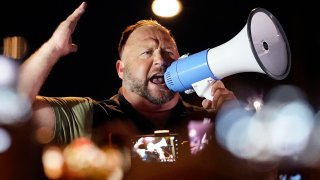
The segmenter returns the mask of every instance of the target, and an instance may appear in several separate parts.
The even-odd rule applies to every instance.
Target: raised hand
[[[73,43],[72,39],[72,35],[79,20],[82,15],[85,11],[87,5],[86,2],[82,2],[80,6],[76,9],[63,21],[62,21],[56,29],[51,37],[48,41],[48,45],[52,48],[53,52],[51,53],[57,53],[58,58],[59,57],[64,56],[70,53],[75,52],[76,52],[78,48],[76,44]]]

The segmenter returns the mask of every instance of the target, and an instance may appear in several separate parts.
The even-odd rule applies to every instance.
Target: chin
[[[174,93],[168,89],[166,88],[159,88],[161,89],[157,90],[156,94],[160,96],[173,96]]]

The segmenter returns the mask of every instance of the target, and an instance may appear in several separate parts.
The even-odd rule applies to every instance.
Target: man
[[[169,120],[173,115],[173,110],[181,100],[179,94],[171,92],[166,86],[164,82],[163,75],[166,68],[175,60],[179,58],[178,49],[174,39],[169,30],[154,21],[148,20],[143,20],[134,25],[130,26],[124,31],[119,44],[119,54],[120,58],[116,63],[116,69],[119,76],[122,80],[122,86],[119,91],[121,96],[140,115],[151,122],[155,129],[164,129]],[[33,119],[38,125],[47,127],[52,130],[57,130],[57,119],[62,120],[64,117],[70,121],[77,121],[81,124],[82,118],[91,120],[93,116],[93,112],[86,112],[92,110],[92,106],[97,102],[89,98],[84,98],[68,97],[63,100],[37,96],[41,87],[53,66],[58,62],[59,58],[73,52],[77,52],[77,45],[72,42],[72,34],[81,16],[85,11],[86,5],[84,1],[71,15],[58,26],[50,39],[46,42],[21,65],[19,84],[19,90],[27,95],[33,105]],[[211,101],[207,100],[203,100],[203,107],[210,112],[220,108],[224,101],[235,99],[234,93],[226,89],[221,81],[217,81],[212,87],[212,94],[215,98]],[[74,109],[68,108],[64,113],[59,113],[58,106],[65,103],[71,103]],[[65,144],[77,136],[88,135],[84,128],[85,124],[82,124],[81,131],[73,137],[67,138]],[[71,117],[75,112],[80,113],[75,116]],[[60,134],[53,133],[55,136]]]
[[[85,11],[86,3],[84,2],[69,16],[59,25],[49,40],[45,43],[21,65],[19,84],[19,90],[28,96],[33,105],[33,120],[37,126],[50,129],[53,137],[52,143],[67,144],[77,137],[85,136],[91,138],[99,145],[114,143],[120,146],[130,146],[130,137],[137,135],[151,134],[156,130],[166,129],[181,136],[183,141],[188,141],[188,131],[187,127],[190,120],[196,120],[213,119],[216,111],[227,101],[236,100],[234,93],[226,88],[221,81],[216,81],[211,88],[214,98],[210,100],[205,99],[202,103],[203,107],[193,106],[183,101],[178,93],[171,92],[165,85],[163,75],[167,67],[180,56],[174,39],[169,30],[152,20],[142,20],[129,27],[123,32],[119,45],[119,59],[116,63],[116,68],[118,75],[122,80],[122,86],[119,90],[119,93],[110,99],[98,102],[90,98],[72,97],[58,98],[38,96],[39,91],[50,71],[61,57],[77,51],[77,46],[72,41],[72,35],[79,19]],[[183,159],[185,152],[179,155]]]

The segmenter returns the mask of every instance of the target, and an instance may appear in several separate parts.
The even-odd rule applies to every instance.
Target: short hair
[[[149,19],[151,20],[140,20],[135,23],[135,24],[127,26],[123,32],[122,33],[120,40],[118,44],[118,49],[119,57],[121,57],[122,52],[125,45],[127,41],[127,40],[133,31],[142,26],[149,25],[155,26],[162,30],[163,30],[169,34],[175,42],[175,39],[170,30],[159,23],[155,20]]]

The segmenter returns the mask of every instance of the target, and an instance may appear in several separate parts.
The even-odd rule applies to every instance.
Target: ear
[[[122,80],[123,78],[123,74],[124,64],[121,60],[117,60],[116,64],[116,68],[118,75]]]

